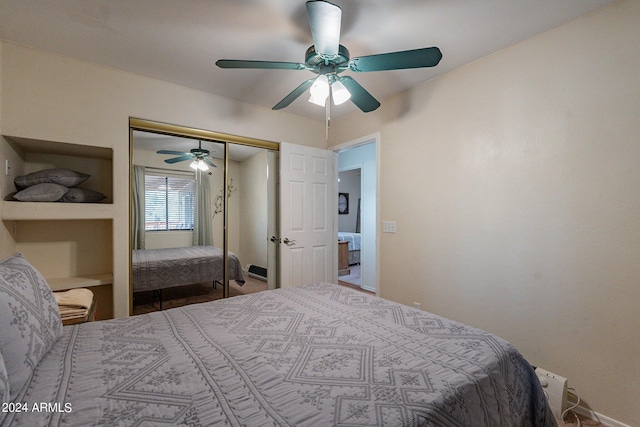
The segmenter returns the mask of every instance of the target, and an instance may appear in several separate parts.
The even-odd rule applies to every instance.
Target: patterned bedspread
[[[133,282],[134,292],[161,289],[183,285],[211,281],[223,281],[223,249],[211,246],[193,246],[176,248],[133,250]],[[230,280],[235,280],[240,286],[245,283],[243,271],[238,257],[233,253],[229,251],[229,272]]]
[[[556,426],[532,368],[510,344],[491,334],[424,312],[336,285],[316,284],[289,289],[269,291],[128,318],[64,327],[64,335],[39,364],[27,387],[15,400],[28,404],[29,412],[7,414],[6,425],[132,426],[136,425],[327,426]],[[31,406],[43,402],[58,404],[49,411],[33,412]]]

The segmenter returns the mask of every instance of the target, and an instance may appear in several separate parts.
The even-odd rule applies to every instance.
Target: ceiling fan
[[[190,152],[184,152],[169,150],[158,150],[156,154],[165,154],[176,155],[180,156],[163,160],[167,163],[171,164],[185,161],[192,160],[190,167],[196,170],[206,171],[209,167],[217,167],[211,160],[210,154],[209,150],[203,149],[201,146],[201,141],[199,141],[199,146],[190,150]]]
[[[314,45],[307,49],[304,63],[268,61],[221,59],[215,63],[219,68],[253,69],[274,69],[307,70],[319,75],[302,83],[273,107],[275,111],[288,106],[309,88],[311,96],[309,102],[322,106],[329,106],[331,102],[326,103],[326,99],[333,99],[334,104],[338,105],[345,102],[349,99],[364,112],[371,112],[381,105],[375,98],[350,76],[339,76],[342,72],[349,70],[355,73],[428,67],[436,66],[442,57],[441,51],[436,47],[425,48],[364,56],[350,59],[348,49],[339,43],[342,11],[339,6],[320,0],[305,2]]]

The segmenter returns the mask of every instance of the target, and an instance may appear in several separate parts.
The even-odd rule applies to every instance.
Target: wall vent
[[[266,268],[250,264],[248,268],[248,276],[254,278],[264,281],[267,281],[267,270]]]

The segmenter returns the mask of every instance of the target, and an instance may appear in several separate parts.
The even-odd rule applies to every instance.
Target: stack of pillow
[[[13,197],[17,200],[21,201],[38,202],[57,202],[95,203],[99,202],[106,198],[105,194],[96,191],[77,187],[75,186],[87,180],[90,175],[75,171],[55,168],[40,171],[21,176],[15,178],[14,182],[18,191]]]

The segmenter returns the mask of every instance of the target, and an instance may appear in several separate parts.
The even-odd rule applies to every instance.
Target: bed
[[[188,247],[157,249],[146,249],[134,250],[132,263],[133,275],[133,292],[165,289],[171,287],[203,282],[223,282],[223,249],[212,246],[192,246]],[[230,280],[235,280],[240,286],[245,283],[243,271],[238,257],[233,253],[229,251],[229,272]]]
[[[534,371],[513,346],[492,334],[422,311],[333,284],[319,283],[274,290],[120,319],[60,327],[50,315],[42,315],[39,322],[29,322],[27,328],[43,331],[49,328],[56,339],[43,338],[44,350],[34,365],[23,381],[9,391],[3,426],[25,425],[116,426],[152,425],[313,426],[556,426]],[[9,335],[19,330],[6,306],[29,303],[15,295],[16,270],[6,272],[4,260],[0,265],[0,319],[4,333],[0,338],[0,350],[5,357],[10,387],[14,387],[11,360],[17,356]],[[40,282],[30,294],[42,294],[41,303],[49,300]],[[41,306],[37,311],[51,312],[51,306]],[[26,342],[23,350],[34,349]]]
[[[349,265],[360,264],[361,237],[361,233],[343,232],[338,232],[338,241],[348,241],[349,261]]]

